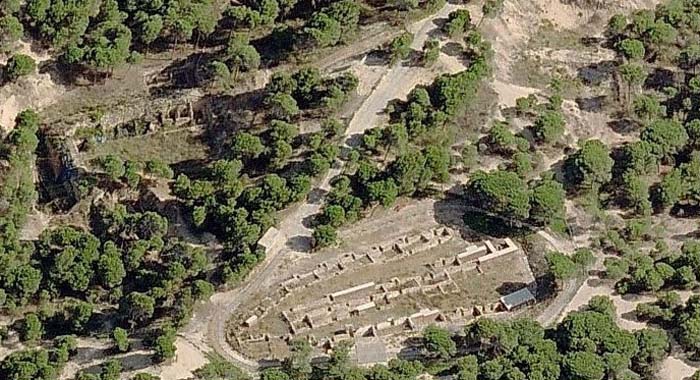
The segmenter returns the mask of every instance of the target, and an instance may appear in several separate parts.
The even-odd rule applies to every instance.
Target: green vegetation
[[[433,183],[445,183],[449,178],[449,171],[453,164],[450,151],[452,139],[446,127],[463,113],[468,104],[472,102],[481,81],[491,73],[487,59],[490,46],[479,37],[473,43],[486,50],[476,55],[467,70],[452,75],[442,74],[428,87],[416,87],[409,93],[407,101],[394,103],[391,108],[391,122],[388,126],[368,129],[362,137],[362,148],[356,160],[354,173],[341,175],[331,183],[333,188],[327,197],[324,209],[318,217],[314,237],[316,249],[335,243],[337,238],[336,229],[344,224],[356,221],[364,209],[379,204],[386,208],[392,206],[398,197],[426,194],[430,192]],[[290,88],[286,83],[293,83],[291,78],[273,78],[271,84],[278,88]]]
[[[32,73],[36,70],[36,64],[33,58],[29,56],[22,54],[16,54],[8,59],[7,64],[4,69],[4,79],[9,82],[14,81],[21,77],[28,75]]]

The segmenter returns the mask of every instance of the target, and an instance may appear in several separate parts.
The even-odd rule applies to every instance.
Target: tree
[[[530,204],[530,217],[535,221],[539,223],[548,224],[559,220],[563,220],[564,216],[564,203],[566,194],[563,185],[559,182],[550,178],[538,181],[532,190],[532,194]]]
[[[619,72],[622,79],[627,85],[627,91],[626,98],[628,99],[628,103],[631,99],[632,89],[643,84],[647,77],[647,73],[644,68],[640,65],[635,63],[627,63],[619,66]]]
[[[162,362],[169,359],[175,357],[176,350],[175,341],[176,337],[176,333],[175,329],[170,326],[165,326],[161,331],[158,337],[155,339],[153,348],[154,350],[154,360],[157,362]]]
[[[627,17],[623,14],[614,14],[610,19],[608,23],[607,30],[607,34],[613,37],[616,37],[624,32],[625,28],[628,26],[628,22]]]
[[[693,354],[697,356],[700,351],[700,318],[696,317],[691,317],[686,319],[680,323],[680,329],[678,335],[679,341],[685,350],[693,352]]]
[[[143,169],[141,163],[139,162],[129,160],[124,163],[125,170],[124,175],[124,180],[128,186],[132,189],[136,189],[137,188],[141,178],[140,173]]]
[[[107,20],[97,25],[87,34],[81,46],[74,45],[73,48],[81,51],[80,57],[79,61],[85,64],[95,71],[111,71],[115,68],[125,63],[130,56],[131,37],[132,39],[131,30],[126,26],[113,20]],[[104,2],[100,15],[104,11],[104,7],[109,7],[110,2]],[[69,62],[75,59],[69,58],[65,61]]]
[[[16,80],[21,77],[28,75],[32,73],[36,70],[36,64],[33,58],[27,55],[21,54],[15,54],[8,59],[7,64],[4,70],[4,76],[6,81],[11,82]]]
[[[518,138],[511,131],[508,123],[500,121],[495,121],[489,131],[487,137],[488,143],[493,151],[497,153],[509,156],[518,151],[521,147]]]
[[[193,297],[197,300],[205,300],[210,298],[215,292],[215,288],[213,284],[205,280],[195,280],[192,286],[192,293]]]
[[[146,50],[148,50],[149,46],[160,36],[163,29],[164,25],[163,19],[161,15],[156,14],[154,15],[143,15],[144,19],[140,20],[140,24],[138,26],[138,36],[140,41],[146,46]]]
[[[128,338],[128,333],[124,328],[116,327],[112,333],[112,338],[116,349],[120,352],[128,352],[130,345]]]
[[[109,288],[113,288],[121,284],[123,279],[126,275],[126,271],[123,263],[121,259],[122,255],[121,251],[113,241],[107,241],[103,247],[103,252],[98,261],[97,265],[98,267],[97,272],[101,278],[103,285]]]
[[[393,205],[398,195],[399,190],[392,178],[388,178],[390,179],[373,181],[367,184],[368,199],[372,202],[378,202],[385,207],[389,207]]]
[[[121,371],[122,369],[121,362],[115,359],[111,359],[103,363],[101,366],[100,380],[119,380]]]
[[[178,42],[191,39],[196,29],[199,35],[207,35],[211,33],[216,25],[216,19],[219,14],[216,10],[216,4],[210,0],[175,0],[168,3],[167,10],[163,21],[164,29],[172,38],[174,42],[174,48],[178,46]]]
[[[687,190],[686,189],[687,185],[683,179],[683,174],[681,170],[674,168],[663,177],[658,190],[658,197],[663,207],[669,207],[674,205],[683,198]]]
[[[612,318],[616,318],[616,308],[614,303],[610,297],[601,295],[597,295],[592,297],[589,301],[587,305],[587,309],[603,314],[607,315]]]
[[[623,180],[625,193],[625,197],[629,205],[634,208],[637,213],[641,215],[649,215],[651,212],[651,202],[649,199],[649,185],[644,178],[633,172],[628,172],[623,175]]]
[[[513,155],[511,164],[509,165],[509,169],[512,170],[522,178],[527,178],[533,171],[533,162],[531,155],[527,153],[523,152],[517,152]]]
[[[21,38],[24,32],[24,29],[22,24],[17,17],[10,14],[6,14],[5,16],[0,17],[0,49],[4,50],[8,49],[17,41]]]
[[[336,243],[337,239],[338,239],[337,232],[333,226],[327,225],[320,225],[314,229],[313,234],[313,245],[315,249],[318,249],[330,246]]]
[[[567,280],[572,277],[573,277],[577,269],[576,265],[570,257],[560,252],[551,252],[546,255],[546,259],[548,267],[548,271],[559,283],[563,280]]]
[[[554,143],[563,135],[565,128],[565,121],[563,115],[558,111],[546,110],[538,116],[533,126],[533,131],[536,139],[541,142],[546,143]]]
[[[318,12],[313,15],[304,28],[304,33],[307,39],[313,45],[320,47],[326,47],[338,44],[341,38],[342,31],[340,22],[323,12]]]
[[[29,342],[31,343],[36,342],[41,339],[41,338],[44,333],[44,329],[42,323],[37,315],[33,313],[28,313],[21,324],[20,333],[20,339],[25,342]]]
[[[278,92],[266,99],[266,102],[269,109],[269,112],[272,118],[289,121],[299,114],[299,108],[294,97],[286,93]]]
[[[1,13],[9,15],[14,14],[20,11],[22,7],[22,1],[20,0],[4,0],[0,5],[0,11]]]
[[[265,148],[260,138],[247,132],[239,132],[233,138],[231,144],[231,153],[234,158],[242,160],[248,160],[256,158],[265,150]]]
[[[664,331],[650,328],[645,328],[634,333],[636,338],[639,349],[632,362],[634,366],[635,371],[644,376],[652,376],[657,372],[658,366],[661,363],[668,353],[670,346],[669,340],[667,335]]]
[[[667,45],[672,44],[676,39],[678,35],[678,32],[673,26],[662,20],[656,20],[653,24],[649,30],[648,29],[647,38],[648,42],[658,50],[663,47]]]
[[[150,160],[146,162],[145,169],[147,173],[159,177],[166,179],[172,179],[174,175],[173,171],[169,165],[164,162],[160,160],[156,159],[157,160]]]
[[[424,66],[428,67],[433,65],[439,59],[440,51],[440,44],[438,40],[434,38],[430,38],[425,41],[422,50],[422,57],[421,59]]]
[[[469,11],[465,9],[459,9],[452,12],[448,15],[448,19],[443,27],[443,31],[451,37],[455,37],[464,33],[471,28],[471,16]]]
[[[155,309],[155,300],[150,296],[146,294],[137,292],[131,292],[129,295],[122,299],[120,306],[120,312],[132,326],[145,322],[152,317]]]
[[[687,144],[689,137],[686,130],[680,122],[669,119],[657,119],[648,124],[642,131],[640,136],[641,140],[650,144],[651,152],[661,159],[668,160],[676,154]]]
[[[625,58],[636,61],[641,60],[645,55],[645,49],[644,44],[641,40],[627,38],[621,41],[616,44],[616,47],[619,52],[622,53]]]
[[[72,331],[80,333],[84,332],[93,314],[94,308],[92,304],[88,302],[78,301],[68,303],[64,310],[65,320],[70,322],[70,327]]]
[[[442,359],[448,359],[455,354],[457,350],[455,341],[454,343],[449,332],[434,325],[430,325],[424,329],[423,333],[424,347],[430,353]]]
[[[469,355],[460,358],[456,360],[457,374],[457,380],[477,380],[479,372],[479,365],[477,357],[473,355]]]
[[[290,380],[290,376],[285,372],[278,368],[268,368],[263,370],[260,374],[260,376],[261,380]]]
[[[449,148],[443,145],[431,144],[426,147],[424,151],[426,173],[432,173],[431,179],[438,182],[443,183],[447,182],[450,177],[449,171],[451,164],[451,157]]]
[[[700,64],[700,44],[694,43],[690,43],[682,50],[679,56],[679,62],[681,66],[686,69],[692,69],[692,73],[695,74],[696,73],[697,65]]]
[[[633,111],[636,116],[646,122],[650,121],[657,118],[663,117],[666,112],[666,108],[662,106],[657,98],[651,95],[643,94],[634,98],[632,106]]]
[[[226,55],[229,66],[234,68],[234,73],[233,78],[235,81],[239,70],[246,71],[251,71],[257,69],[260,64],[260,56],[256,49],[250,45],[248,34],[236,33],[230,37],[227,44]]]
[[[312,372],[312,368],[310,363],[311,357],[312,349],[308,341],[297,339],[289,341],[289,346],[290,354],[284,360],[282,366],[284,372],[288,374],[291,379],[300,379],[298,380],[308,379]]]
[[[269,164],[271,168],[275,169],[279,169],[283,168],[286,164],[288,160],[293,154],[293,147],[287,142],[283,140],[275,140],[272,145],[269,149]]]
[[[587,140],[582,144],[580,149],[568,158],[565,165],[565,174],[569,183],[579,187],[592,188],[596,188],[601,185],[610,181],[612,177],[612,169],[614,162],[610,155],[609,149],[604,143],[599,140]]]
[[[0,378],[10,380],[24,380],[28,379],[35,380],[54,380],[57,376],[57,368],[60,364],[52,360],[48,350],[40,349],[24,350],[15,351],[3,358],[0,362]]]
[[[390,64],[392,65],[402,60],[406,59],[409,55],[411,51],[411,45],[413,41],[413,33],[405,32],[400,35],[394,38],[391,42],[389,46],[390,60]]]
[[[388,170],[391,177],[395,182],[399,189],[399,194],[412,194],[417,191],[425,188],[432,175],[429,170],[426,170],[426,158],[418,149],[411,149],[401,153],[390,166]]]
[[[114,181],[118,181],[125,174],[125,170],[124,161],[117,157],[113,155],[107,155],[100,160],[100,165],[108,176]]]
[[[341,226],[346,222],[345,215],[345,211],[342,206],[336,205],[329,205],[324,208],[323,217],[325,224],[329,225],[336,228]]]
[[[591,352],[580,351],[571,353],[566,356],[563,361],[565,372],[568,376],[567,379],[574,380],[602,380],[605,375],[605,366],[601,357]]]
[[[530,204],[530,193],[525,183],[516,173],[500,170],[487,173],[479,171],[472,175],[465,192],[467,202],[488,212],[494,213],[509,219],[523,220],[529,218]]]
[[[162,379],[158,376],[153,375],[148,373],[138,373],[134,375],[131,380],[160,380]]]
[[[587,248],[577,248],[571,257],[572,261],[581,269],[586,269],[592,266],[596,262],[596,258],[591,250]]]

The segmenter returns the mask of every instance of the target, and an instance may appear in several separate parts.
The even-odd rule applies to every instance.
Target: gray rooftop
[[[535,300],[535,297],[530,290],[526,287],[523,288],[500,298],[501,303],[505,306],[507,310],[511,310],[511,309]]]

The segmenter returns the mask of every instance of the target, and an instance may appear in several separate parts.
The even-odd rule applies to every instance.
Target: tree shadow
[[[307,51],[307,49],[300,49],[294,38],[298,34],[296,29],[287,25],[275,28],[269,33],[257,39],[251,41],[251,45],[253,45],[260,55],[263,68],[271,68],[277,66],[286,61],[293,59],[294,52],[298,50],[303,51]]]
[[[308,202],[312,204],[320,204],[328,192],[325,190],[318,188],[313,188],[309,193],[307,196]]]
[[[434,212],[436,222],[449,227],[460,232],[461,237],[466,240],[470,240],[478,236],[475,232],[471,230],[465,225],[463,217],[465,209],[464,206],[464,202],[461,197],[463,190],[459,188],[454,188],[447,192],[457,195],[449,195],[446,197],[437,201],[433,205],[433,214]]]
[[[122,371],[126,372],[131,371],[143,370],[153,365],[152,356],[148,354],[142,353],[136,353],[113,359],[121,362]],[[97,364],[86,368],[82,372],[94,374],[99,374],[101,371],[101,364]]]
[[[309,236],[297,235],[288,238],[286,243],[286,247],[294,251],[299,252],[311,252],[313,244],[313,238]]]
[[[671,70],[662,68],[656,67],[647,77],[643,86],[646,89],[652,89],[657,91],[661,91],[668,86],[672,85],[682,78],[679,78],[679,74]]]
[[[601,61],[603,62],[594,63],[581,67],[577,69],[577,78],[582,81],[585,85],[592,86],[598,86],[611,78],[612,74],[616,69],[617,65],[615,61]]]
[[[554,174],[554,179],[559,182],[565,184],[567,183],[566,178],[566,173],[565,175],[567,157],[570,153],[565,152],[565,157],[555,162],[551,165],[549,170]]]
[[[174,60],[159,73],[149,90],[150,95],[162,96],[175,90],[190,89],[199,87],[210,79],[210,74],[207,65],[220,55],[215,52],[208,52],[200,51],[189,55],[184,58]]]
[[[627,312],[620,314],[620,318],[623,319],[633,322],[641,323],[645,321],[639,319],[635,311],[630,311],[628,312]]]
[[[454,42],[447,42],[440,48],[441,52],[449,56],[454,57],[462,57],[464,54],[464,48],[461,44]]]
[[[603,112],[603,109],[607,106],[608,100],[608,95],[601,95],[599,96],[594,96],[586,98],[578,97],[575,100],[576,103],[581,110],[585,112],[598,113]]]
[[[442,30],[449,20],[448,18],[436,18],[432,20],[432,24],[437,28],[432,30],[428,33],[429,36],[432,32],[437,31],[442,34]]]
[[[365,54],[360,54],[360,59],[363,59],[363,63],[368,66],[384,66],[389,64],[389,57],[387,52],[383,49],[374,49]]]
[[[635,121],[631,119],[627,118],[622,118],[620,119],[613,120],[607,123],[611,130],[617,133],[622,134],[626,134],[636,132],[639,128],[639,124]]]
[[[514,282],[506,281],[496,288],[496,291],[500,294],[498,295],[504,296],[519,290],[528,286],[526,285],[529,285],[523,282]]]

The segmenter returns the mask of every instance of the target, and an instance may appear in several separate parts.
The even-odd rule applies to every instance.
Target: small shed
[[[266,254],[268,254],[280,245],[284,239],[280,236],[282,235],[278,229],[274,227],[270,227],[265,233],[258,241],[258,245],[263,248]]]
[[[529,288],[525,287],[521,289],[500,298],[500,303],[503,308],[507,311],[511,311],[520,307],[534,303],[536,299],[532,292],[531,292]]]

